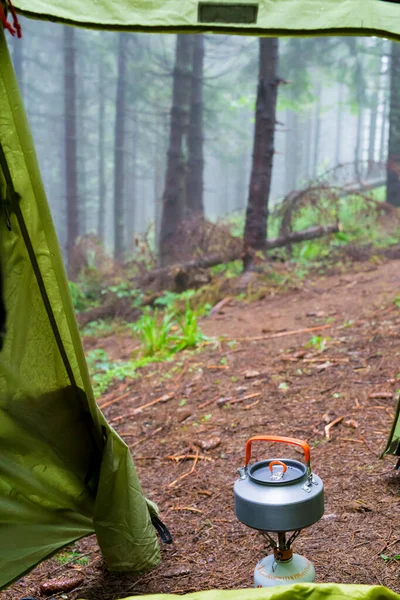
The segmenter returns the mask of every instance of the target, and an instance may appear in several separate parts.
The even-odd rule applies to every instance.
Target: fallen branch
[[[159,278],[161,279],[167,277],[173,279],[193,269],[207,269],[222,264],[228,263],[242,258],[242,250],[238,251],[237,249],[225,254],[217,253],[203,256],[186,262],[165,267],[154,270],[140,280],[141,285],[147,285]],[[339,223],[322,226],[316,226],[311,228],[270,239],[265,242],[264,251],[265,251],[304,241],[307,241],[335,233],[339,232],[341,228]]]

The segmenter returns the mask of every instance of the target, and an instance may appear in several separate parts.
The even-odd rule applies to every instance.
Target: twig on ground
[[[374,393],[370,393],[368,397],[370,399],[392,399],[393,397],[393,393],[391,392],[378,392]]]
[[[225,405],[227,404],[231,405],[243,402],[251,399],[256,398],[262,395],[260,392],[255,393],[249,394],[241,398],[239,398],[231,400],[228,398],[224,398],[220,399],[217,403],[220,407]]]
[[[191,475],[195,470],[198,461],[199,455],[199,448],[195,447],[196,456],[195,457],[194,462],[191,469],[186,473],[185,473],[169,484],[168,487],[174,487],[178,482],[187,477]]]
[[[178,455],[180,456],[169,455],[164,458],[171,460],[172,460],[179,463],[180,461],[188,459],[189,460],[196,460],[194,459],[201,460],[211,461],[213,460],[209,457],[203,455],[187,454],[185,455]]]
[[[130,396],[131,395],[131,391],[129,391],[125,393],[118,397],[108,401],[100,405],[99,404],[99,409],[102,410],[103,410],[107,407],[116,403]]]
[[[168,394],[168,393],[152,401],[138,407],[132,411],[131,416],[136,415],[143,411],[143,410],[161,402],[162,403],[166,402],[174,398],[175,394],[174,393]]]
[[[176,506],[178,507],[173,507],[169,510],[174,511],[186,511],[198,513],[203,513],[203,511],[199,509],[193,507],[183,506]]]
[[[243,406],[244,410],[248,410],[255,406],[259,404],[260,400],[259,399],[257,400],[249,405],[248,405],[244,407]]]
[[[295,335],[303,333],[310,333],[315,331],[324,330],[332,327],[331,323],[326,325],[324,325],[296,330],[280,332],[273,334],[269,335],[248,337],[238,338],[232,338],[232,340],[235,339],[235,341],[258,341],[278,338],[282,337]],[[225,342],[228,338],[224,338]]]
[[[209,405],[216,401],[219,398],[213,398],[211,399],[206,401],[199,405],[198,408],[200,409],[204,408]]]
[[[335,419],[327,425],[326,425],[324,429],[325,431],[325,435],[328,440],[330,439],[330,431],[332,428],[333,427],[342,421],[343,421],[344,417],[345,416],[340,416]]]

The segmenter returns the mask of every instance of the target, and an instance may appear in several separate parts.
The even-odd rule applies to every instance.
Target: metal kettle
[[[246,443],[245,466],[238,469],[239,477],[234,486],[235,512],[238,519],[247,526],[262,531],[279,532],[299,530],[311,525],[316,522],[322,517],[324,510],[324,488],[322,480],[316,475],[312,473],[310,461],[310,446],[304,441],[293,438],[270,435],[251,437]],[[271,458],[249,465],[251,458],[251,451],[253,442],[277,442],[300,446],[304,452],[305,464],[296,460],[284,458]]]

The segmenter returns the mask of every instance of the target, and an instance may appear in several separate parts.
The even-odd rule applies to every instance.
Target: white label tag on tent
[[[222,2],[199,2],[198,7],[198,22],[203,23],[215,23],[238,24],[253,24],[257,22],[258,10],[258,4],[253,3],[235,2],[224,3]]]

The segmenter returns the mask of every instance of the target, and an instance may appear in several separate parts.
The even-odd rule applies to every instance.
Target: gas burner
[[[269,587],[300,582],[313,582],[315,578],[315,571],[311,562],[305,557],[293,553],[292,545],[302,529],[315,523],[322,517],[324,510],[324,487],[321,479],[311,471],[309,446],[305,441],[278,436],[256,436],[249,439],[246,444],[245,466],[238,469],[239,477],[234,486],[235,512],[238,519],[247,526],[259,530],[274,552],[257,563],[254,573],[254,587]],[[294,459],[274,458],[257,462],[249,466],[253,441],[281,442],[299,446],[303,449],[306,465]],[[277,542],[270,534],[277,533]]]

